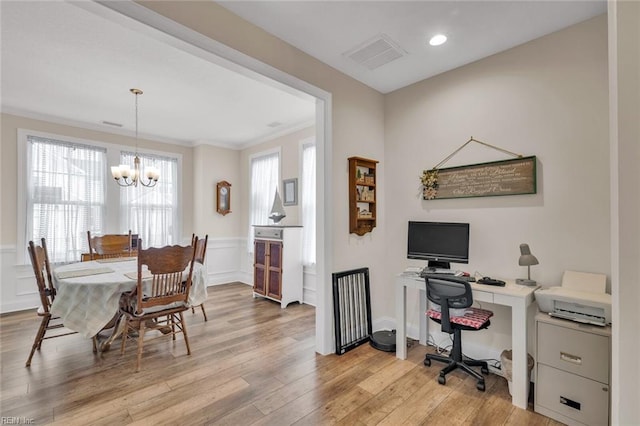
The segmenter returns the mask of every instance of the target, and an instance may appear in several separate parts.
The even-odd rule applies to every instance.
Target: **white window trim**
[[[317,151],[316,136],[315,135],[303,139],[299,141],[298,146],[298,175],[301,179],[303,175],[303,153],[305,146],[312,145],[316,147],[316,164],[317,162]],[[315,275],[316,274],[317,260],[317,253],[316,256],[316,262],[311,265],[303,265],[304,272]],[[303,212],[302,205],[302,194],[299,195],[300,203],[300,222],[303,223],[302,216]],[[318,175],[316,172],[316,189],[318,186]],[[317,224],[316,226],[316,247],[317,245]],[[299,185],[304,185],[301,181]],[[317,216],[316,218],[316,225],[317,223]],[[317,211],[317,204],[316,209]]]
[[[86,138],[80,138],[64,135],[38,131],[27,129],[17,128],[17,171],[17,236],[16,265],[26,265],[30,263],[27,255],[26,224],[26,163],[27,159],[26,152],[28,145],[28,136],[32,136],[63,141],[85,145],[91,145],[107,149],[107,172],[110,165],[118,165],[120,161],[120,152],[136,150],[134,146],[108,143]],[[118,186],[114,181],[107,184],[107,194],[105,231],[111,233],[117,233],[119,229],[120,206]],[[136,149],[140,153],[154,154],[177,159],[177,173],[181,189],[183,185],[182,164],[182,154],[177,153],[144,149]],[[182,190],[178,190],[178,207],[177,211],[178,229],[177,239],[181,242],[182,216]]]

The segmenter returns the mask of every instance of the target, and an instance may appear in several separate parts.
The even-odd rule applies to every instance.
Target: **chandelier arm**
[[[140,184],[146,187],[153,187],[156,185],[157,181],[158,180],[150,179],[148,183],[145,183],[141,178],[140,183]]]
[[[142,186],[151,187],[155,186],[159,178],[158,170],[154,167],[148,167],[146,176],[147,182],[145,182],[145,175],[141,173],[140,160],[138,156],[139,128],[138,130],[138,97],[143,94],[142,90],[133,88],[129,91],[135,95],[135,154],[133,171],[131,170],[132,175],[122,176],[124,170],[129,174],[129,168],[121,165],[121,169],[119,172],[117,166],[111,167],[112,176],[116,181],[119,186],[124,187],[132,186],[137,187],[139,181]]]

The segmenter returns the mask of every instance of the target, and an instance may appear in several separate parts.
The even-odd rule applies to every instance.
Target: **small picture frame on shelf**
[[[374,184],[374,175],[372,174],[365,174],[364,176],[364,180],[366,184]]]
[[[293,178],[289,179],[283,179],[283,206],[294,206],[298,204],[298,194],[297,196],[298,188],[298,182],[297,178]]]

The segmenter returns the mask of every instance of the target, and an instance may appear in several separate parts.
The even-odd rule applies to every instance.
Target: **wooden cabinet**
[[[349,157],[349,232],[362,236],[368,232],[371,232],[376,225],[376,208],[377,196],[376,183],[377,181],[376,168],[378,161],[359,157]]]
[[[535,411],[569,425],[605,425],[609,424],[611,331],[610,327],[602,327],[583,324],[567,320],[553,318],[540,312],[536,317],[536,359],[537,371],[535,391]]]
[[[254,232],[254,280],[253,293],[254,297],[265,297],[280,302],[283,309],[293,301],[303,302],[303,287],[302,248],[302,227],[268,226],[256,226]]]

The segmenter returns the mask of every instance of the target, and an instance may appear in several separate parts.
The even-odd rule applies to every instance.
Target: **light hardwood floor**
[[[141,372],[135,373],[135,345],[130,344],[124,357],[119,354],[119,341],[105,354],[93,354],[90,340],[74,335],[44,341],[40,352],[35,353],[30,369],[24,366],[39,322],[34,311],[7,314],[0,317],[1,390],[0,403],[1,417],[40,424],[117,425],[122,424],[311,425],[342,424],[347,425],[454,424],[493,425],[555,425],[560,424],[530,410],[518,409],[511,405],[506,380],[491,374],[486,379],[487,392],[477,392],[474,380],[457,371],[449,375],[445,387],[437,383],[438,364],[428,368],[421,363],[427,348],[417,346],[410,348],[407,361],[396,360],[394,354],[376,350],[366,344],[341,356],[319,356],[314,351],[314,307],[292,304],[284,310],[271,301],[252,298],[250,286],[235,283],[209,288],[209,298],[205,305],[209,319],[205,324],[201,312],[186,312],[192,355],[188,357],[181,335],[173,343],[170,338],[154,340],[145,345]]]

